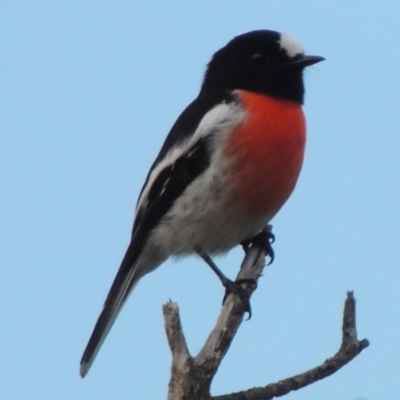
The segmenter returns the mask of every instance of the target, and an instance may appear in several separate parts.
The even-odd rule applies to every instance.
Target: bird
[[[270,30],[254,30],[235,37],[213,55],[206,67],[198,96],[184,110],[173,125],[148,173],[138,198],[130,242],[80,362],[80,374],[83,378],[88,372],[99,350],[127,299],[140,279],[171,257],[198,255],[205,258],[226,253],[234,247],[259,234],[278,212],[291,194],[297,182],[303,162],[306,137],[306,124],[302,108],[304,97],[303,71],[307,67],[324,60],[322,56],[306,55],[301,44],[286,34]]]

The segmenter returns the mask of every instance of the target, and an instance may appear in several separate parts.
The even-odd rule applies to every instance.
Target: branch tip
[[[357,338],[355,320],[355,300],[353,292],[349,291],[345,302],[343,318],[343,333],[341,346],[336,354],[318,366],[298,375],[287,378],[276,383],[270,384],[264,387],[256,388],[251,389],[226,395],[213,397],[213,400],[268,400],[288,394],[292,391],[297,390],[323,379],[333,374],[360,354],[363,350],[369,346],[369,342],[366,338],[360,341]]]
[[[369,347],[370,343],[368,339],[364,339],[359,342],[360,350],[361,351],[368,347]]]
[[[170,300],[165,304],[163,306],[163,312],[165,324],[165,329],[170,349],[174,358],[181,356],[189,358],[190,356],[188,350],[181,323],[178,304]]]

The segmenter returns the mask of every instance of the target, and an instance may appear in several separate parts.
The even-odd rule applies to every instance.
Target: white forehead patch
[[[304,54],[304,50],[301,44],[296,40],[292,38],[285,34],[281,34],[281,39],[280,37],[279,43],[282,49],[284,49],[289,57],[292,58],[299,54]]]

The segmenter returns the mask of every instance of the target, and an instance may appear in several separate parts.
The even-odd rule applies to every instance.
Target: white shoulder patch
[[[207,135],[219,132],[226,129],[231,127],[239,123],[243,119],[244,115],[244,111],[242,107],[236,103],[222,103],[217,105],[204,115],[197,128],[194,134],[189,141],[190,142],[189,147],[200,138]]]
[[[190,150],[195,143],[203,137],[210,135],[219,133],[227,130],[241,122],[245,116],[245,111],[239,103],[234,102],[230,103],[222,103],[217,105],[205,114],[194,133],[194,134],[185,141],[174,146],[159,163],[155,166],[150,175],[146,186],[143,190],[136,207],[136,211],[147,205],[147,197],[151,187],[163,169],[176,162],[177,159]]]
[[[285,34],[281,34],[281,37],[279,41],[281,48],[285,50],[288,56],[292,58],[300,54],[304,54],[304,50],[301,44],[295,39]]]

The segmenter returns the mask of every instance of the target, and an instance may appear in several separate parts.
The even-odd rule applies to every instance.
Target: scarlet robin
[[[295,187],[303,162],[306,133],[305,119],[302,109],[304,95],[303,72],[304,68],[322,61],[322,57],[305,55],[301,44],[285,34],[267,30],[257,30],[237,36],[214,54],[207,67],[199,95],[180,115],[171,129],[156,159],[151,167],[138,199],[131,240],[82,358],[80,372],[82,377],[86,375],[98,351],[130,293],[142,277],[155,269],[170,257],[197,254],[204,256],[225,253],[235,246],[258,234],[270,222],[286,201]]]

